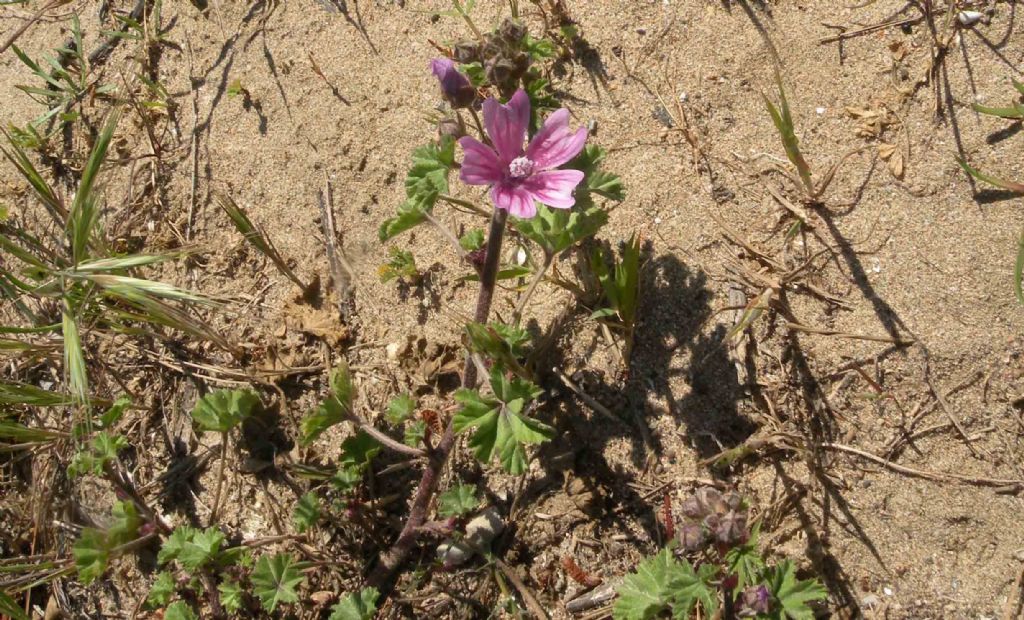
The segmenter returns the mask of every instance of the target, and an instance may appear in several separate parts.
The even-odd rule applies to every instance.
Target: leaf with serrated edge
[[[260,599],[263,609],[272,613],[279,604],[293,603],[298,601],[298,595],[295,588],[306,579],[295,566],[295,559],[289,554],[283,553],[272,556],[264,555],[258,561],[251,578],[256,596]]]
[[[480,503],[480,498],[477,496],[475,487],[471,485],[466,485],[460,484],[438,496],[438,514],[443,517],[459,517],[469,513],[476,509]]]
[[[347,594],[333,607],[329,620],[372,620],[376,612],[379,593],[377,589],[371,587],[362,589],[360,592]]]
[[[703,569],[698,575],[687,560],[676,560],[673,556],[671,550],[666,548],[654,556],[646,559],[639,564],[635,573],[628,574],[618,589],[619,598],[613,608],[613,617],[617,620],[650,620],[669,610],[675,618],[689,618],[694,608],[699,604],[708,616],[712,616],[717,608],[717,597],[714,589],[706,584],[714,576]]]
[[[767,571],[765,577],[769,589],[781,608],[776,611],[773,617],[778,619],[789,618],[789,620],[813,620],[815,616],[814,611],[806,603],[827,598],[827,590],[816,580],[797,580],[795,568],[791,561],[787,560]]]

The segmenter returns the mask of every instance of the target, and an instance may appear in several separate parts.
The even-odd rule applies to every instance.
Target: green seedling
[[[379,593],[377,588],[364,588],[358,592],[347,594],[333,607],[329,620],[372,620],[376,615]]]
[[[388,262],[380,266],[379,271],[380,281],[387,282],[396,278],[414,285],[422,279],[422,275],[417,267],[415,258],[411,252],[392,245],[389,249],[389,258]]]
[[[527,379],[529,373],[521,366],[520,361],[526,354],[526,347],[530,340],[528,332],[521,328],[500,323],[491,323],[487,325],[471,322],[466,325],[469,349],[513,371],[518,375]]]
[[[302,421],[302,436],[299,442],[304,445],[308,445],[318,438],[321,434],[331,427],[353,417],[353,408],[354,389],[350,372],[346,363],[342,362],[331,372],[330,383],[330,395]]]
[[[463,517],[475,511],[480,506],[481,501],[477,493],[476,488],[471,485],[459,484],[445,492],[440,494],[438,498],[438,514],[443,517]]]
[[[779,95],[779,102],[777,106],[766,95],[761,94],[776,129],[780,136],[787,157],[796,169],[798,179],[792,179],[796,187],[800,189],[806,201],[812,203],[818,203],[830,185],[838,169],[845,160],[862,149],[858,149],[846,154],[827,171],[818,184],[813,182],[811,169],[800,148],[781,75],[776,71],[775,78]]]
[[[256,565],[251,578],[255,593],[265,611],[272,614],[279,605],[299,602],[299,597],[295,588],[306,580],[301,570],[305,567],[305,563],[298,562],[290,554],[282,553],[272,556],[265,555],[261,556]]]
[[[122,501],[114,504],[112,525],[106,529],[85,528],[72,548],[72,552],[79,577],[86,585],[99,578],[106,572],[110,560],[120,556],[128,550],[128,543],[136,539],[139,529],[143,522],[133,503],[129,501]]]
[[[71,20],[72,44],[70,48],[64,47],[55,49],[56,57],[44,55],[41,62],[37,62],[32,59],[16,45],[11,46],[18,59],[31,70],[34,75],[43,81],[44,87],[20,85],[15,87],[46,107],[46,111],[31,123],[37,127],[43,125],[56,117],[63,122],[69,122],[77,119],[78,114],[72,111],[73,107],[83,102],[89,92],[98,95],[109,94],[115,90],[114,85],[99,85],[89,79],[90,67],[88,59],[84,52],[83,35],[77,14]]]
[[[237,575],[241,569],[252,566],[250,550],[243,546],[229,546],[225,535],[215,527],[200,529],[185,525],[174,529],[164,541],[157,556],[157,562],[163,569],[156,577],[146,598],[147,605],[154,609],[166,608],[165,615],[176,606],[183,611],[192,612],[192,608],[184,601],[171,602],[179,592],[188,593],[185,597],[193,600],[204,593],[211,599],[215,599],[220,608],[229,613],[238,613],[243,609],[244,592],[238,581],[228,575]]]
[[[639,288],[641,241],[637,235],[633,235],[623,246],[620,260],[615,260],[614,256],[608,256],[601,246],[596,247],[591,257],[590,266],[600,285],[608,306],[595,311],[591,316],[605,324],[622,332],[624,343],[621,350],[623,364],[628,366],[633,346],[640,292]]]
[[[254,410],[261,406],[259,396],[250,390],[218,390],[202,397],[195,406],[191,414],[195,425],[200,430],[206,432],[219,432],[221,436],[220,464],[211,511],[210,522],[214,523],[218,514],[230,440],[230,431],[253,414]]]

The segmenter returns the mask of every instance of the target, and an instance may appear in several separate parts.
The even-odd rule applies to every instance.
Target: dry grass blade
[[[1018,249],[1014,272],[1014,285],[1016,297],[1021,304],[1024,304],[1024,232],[1022,232],[1018,242]]]
[[[0,151],[15,167],[21,175],[32,187],[36,196],[46,209],[56,223],[63,227],[68,215],[67,209],[47,182],[36,169],[23,150],[19,147],[6,130],[0,129],[11,145],[13,150],[0,146]]]
[[[744,310],[740,319],[730,330],[727,336],[727,340],[731,340],[741,334],[757,320],[769,306],[774,292],[774,288],[766,288],[760,295],[750,302]]]
[[[354,308],[354,301],[353,272],[341,248],[336,247],[337,232],[334,224],[332,191],[330,182],[325,173],[324,188],[319,197],[318,201],[321,213],[321,221],[331,274],[338,298],[337,302],[340,316],[346,323],[350,325]]]
[[[0,440],[4,440],[22,443],[51,441],[63,436],[65,434],[45,429],[35,428],[31,428],[16,422],[8,421],[0,421]]]
[[[142,254],[123,257],[98,259],[88,261],[81,263],[76,267],[75,271],[79,273],[83,272],[106,271],[116,271],[155,264],[174,259],[179,257],[179,255],[140,255]]]
[[[304,293],[308,290],[307,286],[292,270],[265,233],[253,223],[244,210],[235,203],[232,198],[224,194],[217,192],[215,198],[220,206],[229,217],[236,228],[248,242],[273,262],[280,272],[291,280]]]
[[[183,310],[148,295],[139,289],[131,288],[119,288],[106,291],[112,296],[139,310],[140,314],[118,309],[113,313],[127,321],[138,321],[161,325],[207,340],[234,354],[238,353],[237,348],[233,346],[211,326],[193,317]]]
[[[35,407],[62,406],[74,404],[74,400],[67,395],[42,389],[33,385],[17,383],[0,383],[0,404],[7,405],[27,405]]]

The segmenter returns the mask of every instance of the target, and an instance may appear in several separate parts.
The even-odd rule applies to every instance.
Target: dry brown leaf
[[[888,169],[893,176],[898,179],[902,179],[904,172],[904,159],[902,151],[896,148],[887,161]]]
[[[896,146],[888,143],[883,142],[878,145],[878,152],[880,157],[884,160],[889,160],[896,151]]]
[[[903,41],[895,41],[889,45],[890,52],[894,60],[899,61],[906,57],[908,53],[907,48]]]

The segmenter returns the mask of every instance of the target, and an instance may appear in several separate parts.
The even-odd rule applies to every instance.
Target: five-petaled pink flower
[[[471,185],[490,185],[492,200],[497,208],[506,210],[519,218],[532,218],[536,213],[535,200],[554,208],[565,209],[574,206],[573,190],[584,179],[584,173],[578,170],[560,170],[556,168],[574,158],[582,149],[587,138],[586,127],[573,132],[568,128],[569,113],[567,109],[559,109],[549,117],[524,150],[530,114],[530,104],[527,94],[520,88],[505,106],[492,97],[483,102],[483,112],[486,131],[494,145],[494,149],[471,137],[463,137],[458,141],[465,155],[460,174],[461,181]]]

